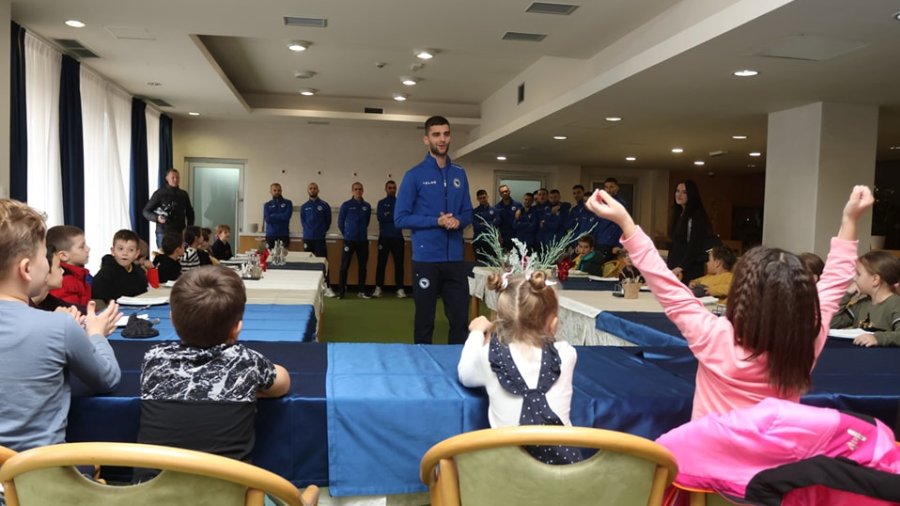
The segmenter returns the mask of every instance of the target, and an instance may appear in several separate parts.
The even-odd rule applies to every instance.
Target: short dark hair
[[[578,242],[583,242],[587,244],[593,249],[595,245],[595,241],[593,236],[588,234],[581,236],[578,240]]]
[[[170,255],[176,251],[179,247],[183,246],[183,239],[181,235],[176,232],[165,233],[161,242],[160,246],[162,250],[165,255]]]
[[[800,253],[799,257],[809,271],[813,273],[817,278],[821,276],[824,270],[824,262],[821,257],[811,252]]]
[[[75,238],[84,235],[84,231],[80,228],[76,226],[66,225],[59,225],[51,227],[47,230],[46,241],[48,245],[52,245],[56,251],[68,251],[72,248]]]
[[[614,177],[609,177],[604,180],[604,183],[614,183],[618,185],[619,184],[618,180]]]
[[[197,238],[201,236],[201,231],[200,227],[196,226],[187,226],[184,230],[183,235],[183,239],[185,244],[190,245],[194,243]]]
[[[572,187],[572,190],[579,189],[583,191],[585,191],[585,187],[581,184],[577,184]]]
[[[200,234],[202,239],[207,241],[211,238],[212,232],[211,228],[205,227],[201,227],[200,232],[201,230],[201,234]]]
[[[476,193],[476,197],[483,195],[485,195],[486,197],[487,193],[486,190],[482,189],[479,189]]]
[[[395,184],[396,186],[396,181],[392,180],[387,180],[385,184],[385,187],[390,184]]]
[[[549,193],[552,194],[558,194],[560,193],[558,189],[551,189]]]
[[[729,247],[722,245],[718,245],[709,250],[715,260],[721,260],[726,271],[731,271],[737,259],[735,254]]]
[[[114,234],[113,241],[113,246],[117,241],[134,242],[139,248],[140,244],[140,240],[137,234],[131,230],[127,229],[121,229]]]
[[[427,134],[432,126],[447,125],[449,126],[449,121],[444,117],[439,115],[435,115],[430,117],[425,121],[424,126],[426,134]]]
[[[529,192],[527,192],[523,195],[527,197],[532,197],[534,196],[533,193]]]
[[[227,342],[234,327],[242,320],[246,302],[246,292],[243,282],[235,271],[221,266],[202,266],[182,273],[172,289],[170,296],[172,323],[183,344],[191,346],[206,348]]]

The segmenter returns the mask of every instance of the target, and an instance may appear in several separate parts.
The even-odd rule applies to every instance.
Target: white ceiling
[[[898,0],[796,0],[646,68],[567,101],[564,96],[500,128],[485,129],[485,102],[537,62],[553,57],[585,62],[585,83],[609,70],[592,68],[598,54],[620,48],[636,30],[651,31],[668,14],[687,5],[712,12],[741,4],[741,0],[572,0],[580,7],[570,16],[526,14],[530,0],[455,0],[451,3],[423,0],[257,0],[29,0],[12,2],[13,19],[46,40],[76,39],[100,57],[82,61],[135,95],[162,99],[173,105],[161,109],[174,116],[196,111],[209,118],[285,118],[292,121],[314,121],[419,124],[424,116],[439,112],[452,118],[456,131],[473,132],[466,146],[457,139],[456,148],[467,160],[488,161],[501,153],[518,163],[574,164],[585,166],[690,169],[694,159],[705,159],[709,170],[761,170],[766,160],[747,158],[749,150],[765,151],[767,113],[812,102],[825,101],[879,105],[881,109],[878,160],[900,160],[900,150],[888,149],[900,143],[900,23],[891,16],[900,10]],[[833,52],[831,59],[816,61],[760,56],[765,52],[805,50]],[[327,28],[285,27],[283,16],[327,17]],[[410,71],[417,48],[436,48],[440,53],[421,70]],[[500,40],[505,31],[544,33],[547,39],[538,43]],[[288,52],[285,44],[294,38],[313,42],[308,52]],[[731,71],[748,67],[762,71],[758,77],[738,80]],[[402,87],[399,78],[410,74],[423,79],[416,87]],[[393,92],[410,93],[410,100],[401,104],[389,99]],[[80,30],[63,25],[66,19],[79,19],[88,25]],[[316,97],[299,97],[297,90],[306,87],[320,90]],[[362,115],[364,107],[384,108],[384,116]],[[317,72],[310,80],[293,77],[300,69]],[[611,114],[625,118],[613,125],[602,118]],[[670,147],[685,146],[684,155],[671,155]],[[749,135],[748,141],[732,141],[732,134]],[[558,133],[569,137],[564,142],[551,139]],[[726,155],[709,157],[710,151],[728,151]],[[624,162],[624,156],[637,156],[637,162]],[[756,0],[774,6],[784,1]]]

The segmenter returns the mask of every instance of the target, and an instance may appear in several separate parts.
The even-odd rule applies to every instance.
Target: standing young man
[[[312,252],[315,257],[327,257],[326,235],[332,221],[332,212],[328,203],[318,197],[319,188],[316,182],[310,182],[308,186],[309,200],[301,206],[300,213],[304,251]],[[324,295],[332,298],[336,295],[328,284],[329,274],[326,270]]]
[[[377,218],[379,225],[379,231],[377,264],[375,281],[376,285],[372,296],[381,298],[387,262],[389,254],[393,259],[396,294],[397,298],[405,298],[406,294],[403,288],[404,274],[404,242],[402,231],[394,225],[394,216],[396,205],[397,186],[395,181],[389,180],[385,185],[386,197],[377,203]]]
[[[413,293],[415,304],[414,342],[418,344],[432,344],[437,297],[443,298],[445,313],[449,322],[448,343],[463,344],[467,336],[468,310],[468,275],[471,271],[471,265],[463,261],[463,229],[472,223],[472,208],[467,178],[463,167],[453,164],[448,154],[451,136],[448,119],[435,115],[426,121],[424,143],[429,150],[422,162],[406,172],[400,187],[395,214],[395,226],[412,229]]]
[[[165,177],[165,184],[152,194],[142,212],[143,217],[149,221],[156,222],[156,245],[161,248],[162,238],[168,233],[182,233],[186,226],[194,225],[195,215],[187,192],[179,188],[180,178],[179,171],[171,167]]]
[[[483,189],[479,189],[476,193],[476,197],[479,204],[473,211],[473,230],[472,243],[477,265],[485,266],[490,264],[490,246],[488,241],[479,238],[483,233],[487,232],[488,226],[498,227],[499,219],[498,214],[494,207],[489,204],[487,191]]]
[[[337,297],[342,299],[346,294],[346,287],[348,271],[353,255],[356,255],[358,263],[358,298],[371,299],[370,295],[366,293],[365,285],[366,279],[368,255],[368,242],[367,231],[371,216],[371,206],[363,200],[364,187],[360,182],[353,182],[352,187],[352,198],[342,204],[339,211],[338,225],[343,237],[343,250],[340,271],[340,282]]]
[[[267,244],[270,248],[274,248],[276,241],[281,240],[286,249],[290,243],[289,223],[293,212],[293,206],[292,201],[284,198],[282,194],[282,187],[278,182],[270,184],[270,194],[273,198],[264,205],[264,212],[265,234]]]

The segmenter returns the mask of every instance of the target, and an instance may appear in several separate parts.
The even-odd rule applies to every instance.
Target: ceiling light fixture
[[[761,156],[761,152],[751,152],[750,151],[749,156],[754,157],[759,157]]]
[[[416,57],[422,60],[429,60],[433,58],[437,54],[437,50],[427,49],[422,49],[414,52]]]
[[[684,152],[684,149],[680,147],[676,147],[671,149],[671,152],[676,154],[680,154]]]
[[[699,160],[692,162],[697,166],[704,166],[705,164],[705,162],[701,160]]]
[[[82,28],[86,26],[84,22],[78,21],[80,20],[71,19],[71,20],[64,21],[66,25],[71,27],[78,28]]]
[[[419,78],[409,77],[401,77],[401,81],[403,85],[408,86],[413,86],[417,84],[420,80]]]
[[[395,101],[402,102],[407,100],[409,96],[408,94],[402,93],[394,93],[393,92],[392,97]]]
[[[744,140],[748,139],[748,136],[744,135],[734,135],[733,134],[732,139],[737,140]]]
[[[636,157],[632,156],[629,156],[624,159],[627,161],[636,161]]]
[[[293,41],[289,42],[287,46],[289,50],[296,52],[302,52],[307,50],[311,45],[311,43],[307,41],[301,41]]]
[[[299,90],[299,93],[304,96],[312,96],[316,94],[318,90],[317,89],[309,88],[304,88]]]
[[[759,75],[759,71],[758,71],[751,69],[741,69],[743,70],[738,70],[734,72],[733,73],[734,76],[741,77],[751,77]]]
[[[605,120],[609,122],[617,122],[622,120],[622,118],[617,116],[609,116],[611,117],[606,117]]]
[[[191,116],[198,116],[201,114],[197,112],[189,112],[188,114]]]
[[[567,138],[567,136],[563,135],[557,135],[553,136],[553,139],[558,140],[566,140]]]
[[[499,156],[498,156],[495,158],[499,161],[506,161],[508,157],[501,155]]]
[[[900,21],[900,12],[898,12],[893,15],[893,17],[894,19]]]

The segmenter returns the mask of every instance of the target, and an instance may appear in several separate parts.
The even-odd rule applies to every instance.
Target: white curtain
[[[60,225],[64,222],[59,141],[59,101],[61,62],[61,53],[26,32],[25,43],[26,90],[28,169],[27,181],[28,195],[28,204],[46,214],[48,226]]]
[[[94,273],[99,269],[102,256],[108,253],[112,243],[112,238],[116,231],[123,228],[130,229],[128,184],[130,179],[131,98],[106,80],[82,65],[80,70],[84,146],[85,182],[85,232],[88,245],[93,249],[87,268]]]
[[[146,119],[147,140],[148,168],[147,178],[148,182],[148,199],[158,187],[159,158],[160,122],[160,112],[147,106],[145,115]],[[152,250],[156,248],[155,237],[157,223],[150,221],[150,238],[149,243]]]

